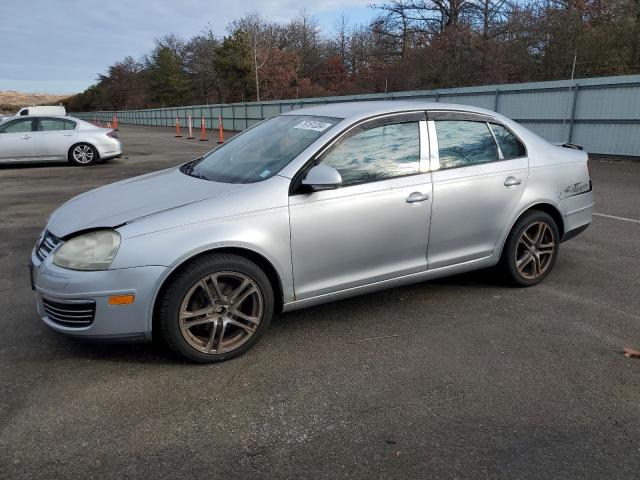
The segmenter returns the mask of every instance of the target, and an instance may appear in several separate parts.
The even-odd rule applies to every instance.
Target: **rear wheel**
[[[559,233],[557,225],[551,216],[544,212],[532,210],[516,222],[509,235],[502,254],[501,262],[503,270],[511,281],[516,285],[525,287],[534,285],[542,281],[550,272],[555,264],[559,249]]]
[[[70,163],[81,166],[87,166],[92,164],[99,160],[99,156],[97,150],[92,145],[85,143],[80,143],[71,147],[68,156]]]
[[[228,254],[211,254],[197,258],[180,271],[165,291],[159,314],[163,336],[171,347],[180,354],[197,363],[211,363],[226,360],[242,354],[254,345],[268,328],[274,309],[273,290],[265,273],[255,264],[241,256]]]

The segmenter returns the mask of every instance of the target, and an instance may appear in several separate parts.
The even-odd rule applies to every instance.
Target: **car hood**
[[[245,188],[247,185],[219,183],[195,178],[182,173],[177,167],[118,182],[92,190],[73,198],[54,211],[49,220],[47,228],[50,232],[59,237],[64,237],[78,231],[103,227],[115,227],[135,220],[189,204],[230,193]]]

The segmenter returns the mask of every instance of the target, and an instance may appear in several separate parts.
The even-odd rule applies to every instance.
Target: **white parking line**
[[[640,224],[640,220],[636,219],[629,218],[612,215],[597,213],[593,213],[594,216],[598,216],[613,219],[630,222]]]

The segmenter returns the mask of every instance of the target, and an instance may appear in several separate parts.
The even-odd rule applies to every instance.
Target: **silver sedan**
[[[71,199],[52,214],[31,256],[32,280],[41,319],[54,330],[79,337],[149,340],[156,331],[179,353],[195,362],[213,362],[235,357],[254,346],[276,314],[351,296],[497,265],[515,286],[533,286],[549,275],[558,256],[559,244],[583,231],[591,223],[594,204],[586,153],[576,149],[554,146],[518,124],[494,112],[465,106],[394,101],[335,104],[288,112],[259,123],[208,154],[183,165],[106,186]]]
[[[10,119],[0,123],[0,164],[35,161],[68,161],[74,165],[88,166],[100,160],[105,160],[122,155],[122,145],[116,132],[110,129],[101,128],[82,120],[66,116],[23,116]]]

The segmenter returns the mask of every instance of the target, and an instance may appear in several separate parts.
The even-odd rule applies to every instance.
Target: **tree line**
[[[375,5],[376,17],[368,24],[352,26],[344,16],[337,20],[332,31],[323,32],[314,18],[304,11],[286,23],[271,22],[255,12],[231,22],[222,36],[209,27],[187,40],[170,33],[157,39],[153,50],[139,59],[128,57],[110,66],[94,85],[64,101],[70,111],[127,109],[369,93],[547,80],[583,77],[637,73],[640,69],[640,0],[392,0]]]

